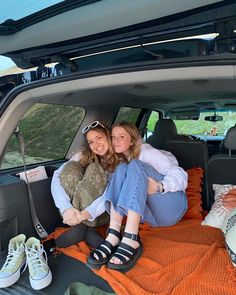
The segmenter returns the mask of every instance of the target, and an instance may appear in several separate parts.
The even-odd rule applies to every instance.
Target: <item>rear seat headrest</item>
[[[157,133],[160,137],[163,133],[165,136],[176,135],[177,135],[177,131],[175,123],[170,119],[159,119],[156,124],[154,129],[154,133]]]
[[[236,150],[236,124],[228,130],[224,140],[224,144],[225,148],[229,149],[230,150]]]

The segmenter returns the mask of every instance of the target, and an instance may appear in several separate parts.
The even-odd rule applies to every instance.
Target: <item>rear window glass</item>
[[[134,124],[136,123],[139,116],[142,110],[143,109],[138,108],[126,107],[121,107],[118,113],[114,123],[120,122],[122,121],[126,121]]]
[[[84,118],[85,114],[85,110],[80,107],[60,105],[40,104],[36,104],[30,108],[18,124],[20,132],[23,136],[25,144],[25,152],[26,164],[32,164],[64,158],[76,133]],[[21,150],[18,138],[13,134],[9,142],[1,169],[11,168],[23,165],[23,159],[21,154]]]

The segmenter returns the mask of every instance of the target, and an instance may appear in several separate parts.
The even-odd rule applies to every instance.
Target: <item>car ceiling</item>
[[[194,67],[143,71],[94,77],[65,83],[56,84],[50,87],[50,91],[45,91],[41,88],[37,88],[30,90],[31,95],[38,98],[42,102],[64,103],[67,104],[86,106],[91,105],[99,105],[128,106],[157,109],[167,112],[172,109],[185,108],[196,108],[201,110],[214,109],[235,109],[236,105],[236,89],[235,76],[236,66],[207,66],[205,67]]]
[[[214,110],[236,110],[236,85],[235,81],[236,73],[236,66],[221,65],[221,66],[192,67],[151,70],[102,75],[94,77],[85,77],[81,76],[72,80],[61,77],[59,84],[58,80],[38,81],[30,85],[23,85],[14,89],[3,99],[0,117],[0,131],[1,141],[0,152],[5,145],[20,119],[34,103],[46,103],[84,106],[87,111],[92,109],[92,114],[102,118],[106,116],[111,121],[121,106],[127,106],[138,107],[153,110],[160,110],[167,113],[171,110]]]

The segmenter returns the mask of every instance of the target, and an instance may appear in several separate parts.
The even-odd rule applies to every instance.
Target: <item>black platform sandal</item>
[[[121,264],[115,264],[108,261],[107,266],[108,268],[122,272],[126,272],[130,270],[135,264],[141,255],[143,251],[143,247],[139,235],[127,233],[125,231],[123,237],[125,237],[133,240],[139,242],[140,246],[136,249],[130,246],[125,243],[121,242],[112,256],[117,258],[123,263]],[[125,258],[127,256],[128,260]]]
[[[99,269],[100,267],[108,262],[111,256],[117,248],[118,244],[117,246],[114,246],[109,242],[105,240],[98,247],[91,251],[88,257],[86,265],[90,268],[93,269]],[[117,230],[110,228],[109,228],[107,232],[108,234],[112,234],[121,239],[121,234]],[[95,257],[95,253],[97,255],[98,259]],[[102,254],[106,255],[105,256],[104,258]]]

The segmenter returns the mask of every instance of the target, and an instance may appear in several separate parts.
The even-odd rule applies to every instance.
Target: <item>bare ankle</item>
[[[110,224],[110,228],[112,228],[118,231],[120,231],[121,227],[121,223],[116,222],[112,221]]]
[[[139,242],[135,240],[130,239],[125,237],[123,237],[122,242],[131,246],[135,248],[137,248],[139,246]]]

